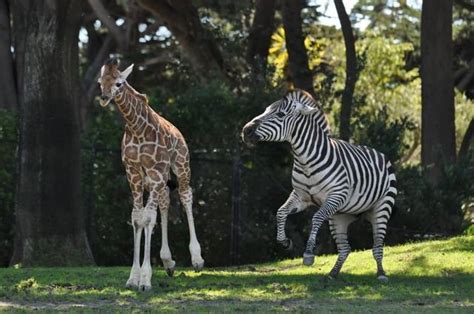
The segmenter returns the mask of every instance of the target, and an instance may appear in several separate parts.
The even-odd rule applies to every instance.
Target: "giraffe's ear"
[[[132,71],[133,69],[134,64],[130,65],[127,69],[126,68],[123,72],[122,71],[120,76],[123,81],[125,81]]]

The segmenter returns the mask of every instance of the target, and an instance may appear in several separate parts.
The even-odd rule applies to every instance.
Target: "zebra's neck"
[[[114,99],[127,125],[134,133],[138,135],[142,133],[144,127],[147,123],[149,111],[149,107],[148,105],[146,96],[137,92],[137,91],[126,82],[125,82],[121,92],[116,95]]]
[[[291,135],[290,142],[294,158],[296,164],[303,168],[305,167],[309,167],[319,162],[326,157],[328,152],[331,147],[331,142],[328,134],[320,125],[321,118],[318,114],[314,115],[301,116],[296,119],[295,123],[295,127]]]

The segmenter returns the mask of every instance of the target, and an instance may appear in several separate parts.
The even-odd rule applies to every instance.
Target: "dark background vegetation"
[[[290,218],[287,229],[296,246],[293,252],[284,252],[275,241],[275,212],[291,192],[292,156],[286,144],[265,143],[252,150],[242,145],[238,135],[244,124],[293,87],[304,88],[313,94],[328,115],[335,136],[373,147],[385,153],[395,165],[399,191],[386,242],[393,244],[426,237],[447,236],[471,231],[474,185],[473,147],[472,149],[474,81],[474,8],[466,1],[403,1],[359,0],[348,16],[341,0],[334,0],[342,29],[322,23],[328,1],[259,0],[251,1],[173,0],[0,1],[0,84],[0,265],[75,265],[79,264],[126,265],[131,262],[133,236],[130,224],[131,198],[120,156],[120,143],[124,125],[116,107],[100,108],[95,99],[99,92],[96,81],[100,67],[110,55],[120,56],[123,68],[132,62],[137,66],[128,80],[136,89],[148,95],[151,106],[181,130],[191,150],[196,228],[207,265],[213,266],[259,262],[300,255],[307,237],[314,208]],[[170,247],[179,265],[189,265],[187,224],[174,191],[171,206]],[[350,227],[350,240],[354,249],[371,247],[370,224],[360,221]],[[320,253],[335,252],[326,225],[320,233]],[[153,263],[159,264],[159,233],[155,232],[152,251]]]

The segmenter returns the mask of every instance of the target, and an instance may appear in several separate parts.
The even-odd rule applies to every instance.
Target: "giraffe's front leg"
[[[143,214],[145,237],[144,258],[140,273],[140,277],[139,290],[143,291],[147,291],[151,289],[152,268],[150,260],[151,242],[152,234],[156,221],[156,209],[146,207]]]
[[[294,190],[293,190],[290,195],[286,202],[279,208],[276,215],[277,223],[277,240],[284,248],[288,250],[292,250],[293,246],[293,242],[286,236],[285,228],[288,215],[292,214],[297,213],[303,210],[307,207],[306,203],[302,202],[300,198]]]
[[[126,283],[126,288],[138,288],[140,280],[140,249],[142,230],[143,232],[142,218],[143,210],[133,210],[132,212],[131,219],[133,227],[134,237],[134,250],[133,263],[129,278]]]
[[[168,213],[170,200],[169,199],[169,189],[165,186],[159,193],[159,206],[161,218],[162,242],[160,253],[160,257],[162,261],[164,268],[170,278],[173,276],[176,262],[172,258],[171,252],[168,243]]]
[[[126,288],[138,288],[140,277],[140,251],[141,237],[143,229],[143,178],[142,173],[137,168],[125,163],[126,172],[132,193],[134,206],[131,215],[131,222],[133,227],[134,239],[134,245],[133,264],[131,269],[129,278],[126,283]]]
[[[141,268],[140,275],[139,290],[143,291],[147,291],[151,289],[152,268],[150,259],[151,253],[151,242],[153,230],[156,223],[157,212],[156,212],[158,196],[160,188],[156,185],[152,187],[147,204],[143,212],[143,225],[145,236],[144,255],[143,262]]]

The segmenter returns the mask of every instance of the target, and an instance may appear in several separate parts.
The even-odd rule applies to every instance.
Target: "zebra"
[[[303,263],[308,266],[314,263],[316,240],[317,233],[324,221],[329,220],[329,227],[337,246],[338,255],[337,260],[329,274],[330,278],[336,278],[351,250],[348,240],[347,229],[350,224],[361,216],[371,223],[373,231],[373,256],[377,265],[377,278],[384,282],[389,281],[382,266],[383,252],[383,244],[389,219],[393,208],[397,191],[395,185],[396,179],[392,165],[385,155],[369,147],[351,144],[345,141],[333,138],[329,125],[323,112],[312,96],[303,90],[295,90],[268,106],[264,112],[254,118],[243,127],[241,135],[243,142],[251,146],[261,141],[280,142],[290,142],[294,159],[292,178],[293,189],[287,200],[278,210],[276,215],[277,225],[277,241],[287,249],[293,249],[293,242],[286,236],[285,226],[288,215],[300,212],[313,204],[319,207],[312,219],[312,227],[303,256]]]

